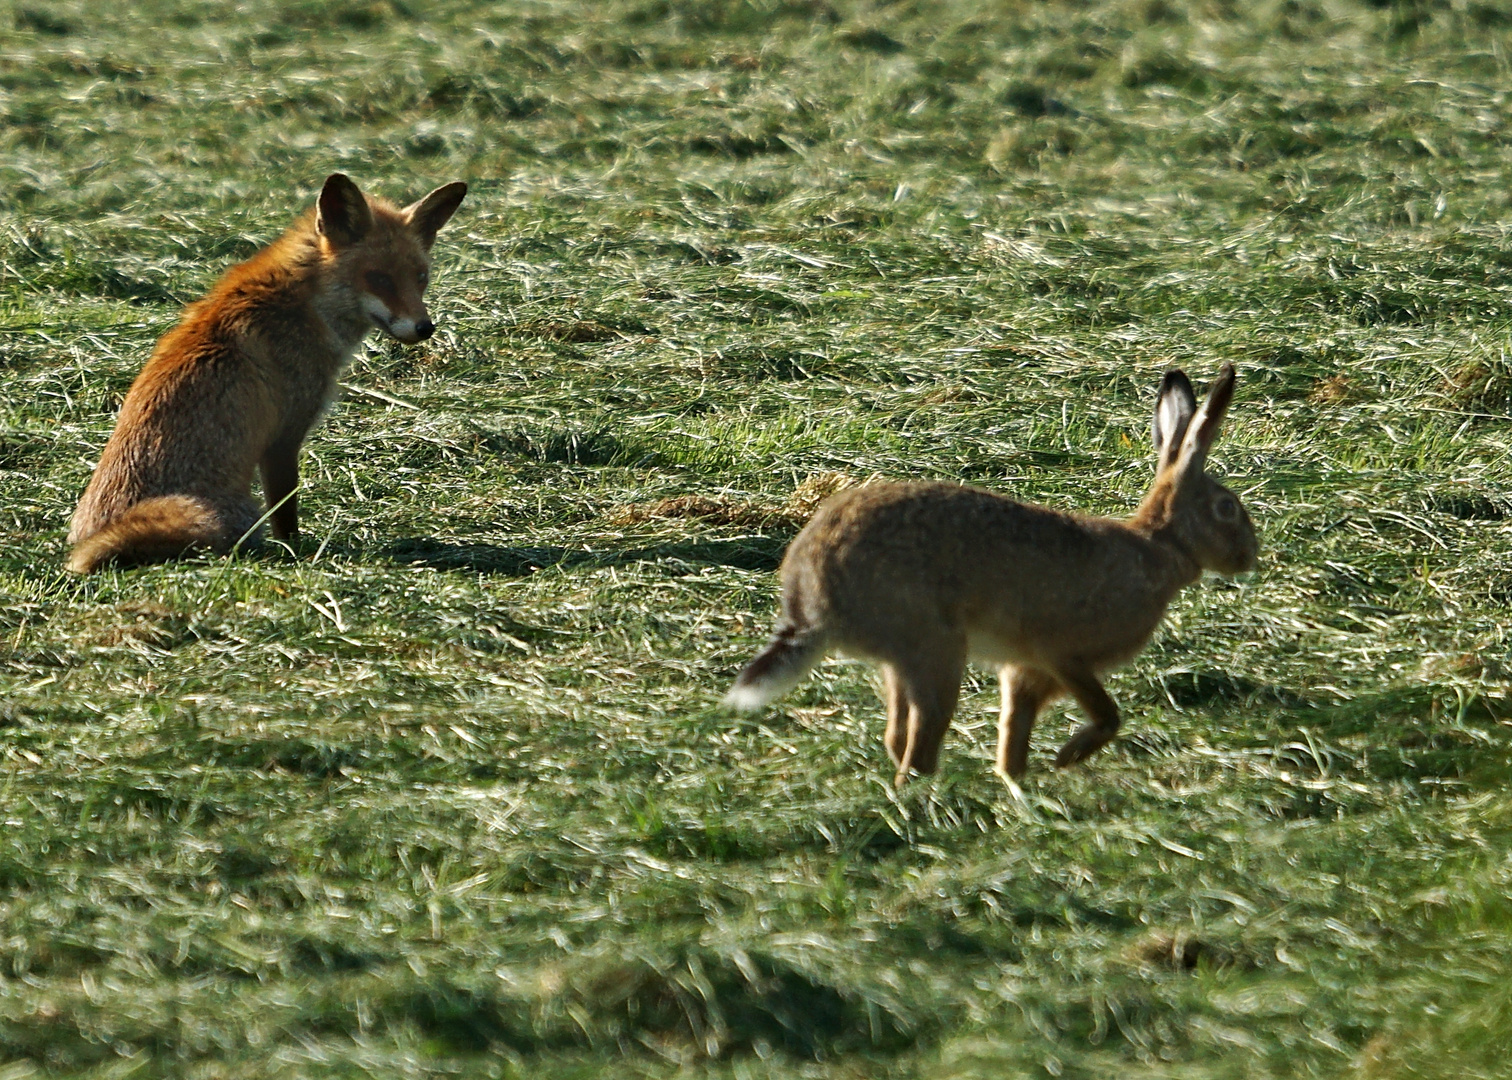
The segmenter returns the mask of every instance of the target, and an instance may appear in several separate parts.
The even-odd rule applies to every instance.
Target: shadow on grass
[[[523,577],[549,567],[568,568],[620,566],[642,562],[681,563],[690,566],[726,566],[750,570],[776,570],[788,538],[747,536],[626,548],[587,549],[552,546],[514,546],[446,541],[420,537],[399,539],[374,553],[376,558],[404,565],[421,565],[444,570],[465,570],[481,573]]]
[[[572,1048],[626,1052],[646,1047],[689,1060],[779,1051],[793,1058],[815,1060],[858,1049],[895,1053],[932,1034],[935,1017],[904,1017],[893,1001],[760,949],[724,949],[685,945],[614,955],[591,955],[542,969],[538,987],[512,993],[495,985],[474,986],[439,976],[423,979],[393,978],[368,1002],[376,1021],[384,1027],[413,1028],[455,1053],[478,1052],[499,1044],[525,1055]]]
[[[325,553],[358,562],[367,561],[522,577],[553,567],[568,568],[621,566],[644,562],[670,562],[696,566],[726,566],[749,570],[776,571],[791,536],[753,535],[626,548],[571,548],[553,545],[521,546],[439,540],[426,537],[404,537],[372,550],[362,545],[337,542],[320,545]],[[302,540],[300,550],[291,550],[286,544],[264,538],[245,543],[235,554],[234,560],[251,565],[294,565],[309,557],[314,541]],[[133,572],[196,563],[208,566],[223,565],[225,557],[193,552],[178,560],[121,568]]]

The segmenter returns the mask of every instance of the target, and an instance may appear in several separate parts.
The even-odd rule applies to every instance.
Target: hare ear
[[[337,247],[345,247],[359,242],[372,226],[372,214],[365,197],[355,183],[344,174],[336,173],[326,179],[317,203],[316,229]]]
[[[1183,475],[1203,469],[1209,450],[1216,439],[1232,398],[1236,375],[1232,363],[1225,363],[1214,381],[1202,406],[1188,426],[1176,464],[1177,471]]]
[[[1166,373],[1159,389],[1152,427],[1152,437],[1157,456],[1157,473],[1163,471],[1173,463],[1196,407],[1195,395],[1190,381],[1183,371],[1173,369]]]

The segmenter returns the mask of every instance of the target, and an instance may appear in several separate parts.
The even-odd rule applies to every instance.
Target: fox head
[[[401,342],[413,344],[430,337],[435,330],[422,297],[429,281],[430,251],[438,231],[451,218],[468,190],[464,182],[442,185],[408,207],[399,208],[385,200],[364,194],[346,175],[338,173],[326,178],[315,210],[315,228],[321,242],[333,258],[336,275],[374,325]]]

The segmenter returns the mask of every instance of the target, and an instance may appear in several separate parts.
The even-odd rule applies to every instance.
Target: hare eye
[[[1237,501],[1231,497],[1226,495],[1219,498],[1215,503],[1213,509],[1214,516],[1221,522],[1230,523],[1236,521],[1239,513],[1239,509]]]

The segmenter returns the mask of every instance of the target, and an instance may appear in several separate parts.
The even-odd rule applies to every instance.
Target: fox
[[[254,534],[266,517],[275,539],[291,543],[298,539],[298,454],[307,434],[326,412],[357,346],[374,326],[398,341],[415,345],[436,331],[424,301],[434,240],[468,192],[466,182],[446,183],[405,208],[363,192],[348,176],[336,172],[325,179],[317,201],[271,244],[226,272],[205,297],[187,306],[177,324],[161,337],[124,399],[117,421],[71,520],[67,570],[85,575],[108,565],[128,566],[171,560],[201,550],[223,555]],[[258,471],[268,512],[262,513],[250,494],[254,471]]]

